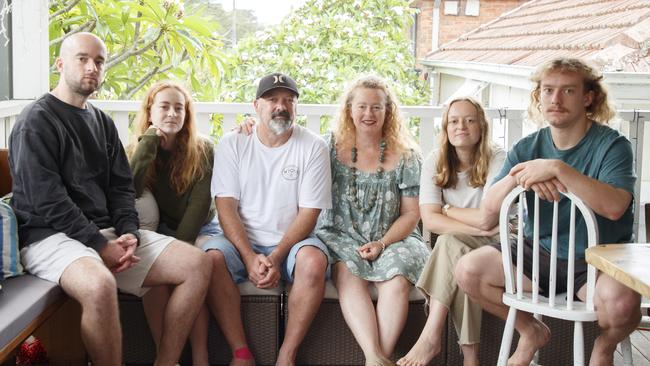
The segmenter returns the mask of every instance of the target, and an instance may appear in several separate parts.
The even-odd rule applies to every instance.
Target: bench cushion
[[[9,343],[27,327],[36,318],[47,309],[50,305],[63,298],[64,294],[62,290],[57,284],[43,280],[31,275],[26,274],[20,276],[8,279],[4,281],[2,290],[0,292],[0,349]]]
[[[2,283],[5,279],[19,275],[23,272],[19,257],[19,252],[17,232],[17,221],[12,209],[7,203],[0,201],[0,288],[2,287]]]

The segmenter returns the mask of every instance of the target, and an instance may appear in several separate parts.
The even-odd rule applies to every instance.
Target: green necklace
[[[356,166],[358,151],[356,146],[353,146],[351,152],[352,169],[351,185],[347,197],[349,202],[358,210],[365,214],[366,213],[370,212],[375,205],[378,193],[376,189],[371,189],[369,194],[368,205],[366,206],[362,205],[358,197],[357,177],[359,173]],[[387,145],[386,141],[382,138],[379,145],[380,154],[379,155],[379,166],[376,171],[380,179],[384,170],[382,166],[385,160],[385,152]]]

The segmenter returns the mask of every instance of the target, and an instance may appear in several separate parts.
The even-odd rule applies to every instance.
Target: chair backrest
[[[532,303],[539,303],[539,253],[540,249],[539,206],[539,197],[533,191],[527,192],[521,187],[517,186],[505,197],[500,210],[500,233],[502,254],[505,277],[505,292],[516,295],[518,299],[522,299],[524,294],[523,281],[524,257],[523,259],[525,211],[530,214],[529,210],[533,210],[533,237],[528,239],[533,240],[532,276],[531,280],[533,284]],[[566,306],[567,310],[573,309],[574,278],[576,216],[576,208],[583,217],[587,232],[587,247],[595,246],[598,242],[598,229],[596,219],[592,210],[588,207],[576,196],[568,192],[563,194],[563,199],[571,200],[570,209],[569,238],[568,247],[567,294],[571,294],[567,299]],[[545,220],[552,219],[552,227],[548,302],[550,306],[555,306],[557,279],[558,224],[558,201],[553,203],[553,218],[541,218]],[[511,252],[511,207],[519,202],[516,215],[517,219],[516,264],[517,272],[514,276]],[[586,309],[593,310],[593,297],[595,286],[595,270],[593,266],[588,266]],[[526,207],[526,194],[534,194],[534,207]]]
[[[8,159],[8,149],[0,149],[0,196],[3,196],[11,191],[12,187],[12,181],[9,168]]]

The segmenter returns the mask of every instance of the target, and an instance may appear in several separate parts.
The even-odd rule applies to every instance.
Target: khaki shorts
[[[59,284],[61,275],[70,264],[83,257],[91,257],[103,261],[98,253],[93,249],[76,240],[70,238],[62,233],[57,233],[23,248],[20,253],[22,262],[26,270],[37,277]],[[134,254],[142,259],[134,266],[115,275],[118,288],[122,291],[142,297],[150,288],[141,286],[154,262],[166,247],[172,242],[174,238],[146,230],[140,230],[140,243]],[[100,230],[102,234],[109,240],[117,238],[113,228]]]

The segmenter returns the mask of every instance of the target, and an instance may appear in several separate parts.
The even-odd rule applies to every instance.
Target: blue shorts
[[[235,283],[241,283],[248,280],[248,274],[239,252],[233,244],[222,234],[212,236],[208,241],[204,243],[202,249],[207,252],[209,250],[220,250],[224,256],[225,261],[232,278]],[[293,274],[296,262],[296,257],[299,250],[305,246],[312,246],[321,250],[327,258],[328,263],[326,271],[326,279],[330,279],[330,256],[326,246],[321,240],[314,236],[310,236],[305,239],[293,245],[293,246],[281,266],[281,277],[285,282],[293,283]],[[252,244],[252,248],[255,253],[262,254],[268,256],[278,246],[264,246]]]

